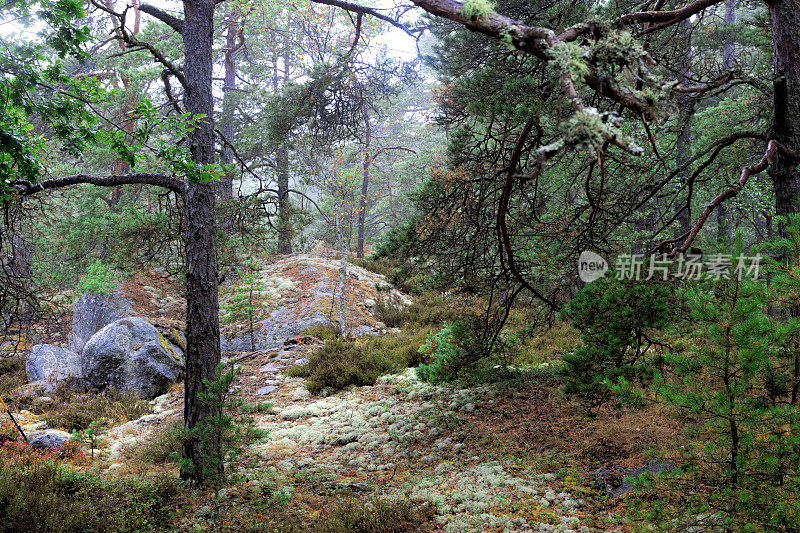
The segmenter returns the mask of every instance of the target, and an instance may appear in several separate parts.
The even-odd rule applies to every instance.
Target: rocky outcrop
[[[67,380],[82,381],[83,373],[80,355],[72,351],[56,346],[44,344],[34,345],[26,360],[26,371],[29,382],[41,385],[45,391],[51,391],[59,384]]]
[[[288,307],[282,307],[273,311],[268,318],[257,322],[252,340],[249,332],[242,332],[229,337],[221,335],[221,351],[239,351],[256,350],[260,351],[282,346],[287,338],[298,336],[314,326],[328,324],[329,320],[319,311],[311,316],[296,319],[290,315]]]
[[[172,346],[156,329],[153,325],[138,317],[128,317],[116,321],[104,327],[89,340],[82,353],[82,368],[85,381],[90,388],[100,391],[111,387],[121,390],[129,390],[135,392],[139,397],[150,399],[165,393],[171,384],[179,381],[183,368],[183,362]]]
[[[612,469],[600,468],[593,473],[593,479],[605,494],[613,499],[629,492],[634,491],[636,487],[633,481],[641,475],[647,473],[653,474],[674,469],[675,465],[671,462],[647,464],[639,468],[620,468]]]
[[[81,353],[86,344],[93,335],[110,323],[134,314],[131,301],[118,293],[113,293],[107,297],[94,293],[86,292],[73,304],[73,319],[72,332],[69,339],[68,349],[76,353]]]
[[[57,448],[65,444],[70,440],[70,436],[65,432],[57,430],[47,430],[43,431],[38,431],[28,435],[28,446],[33,449],[44,450]]]

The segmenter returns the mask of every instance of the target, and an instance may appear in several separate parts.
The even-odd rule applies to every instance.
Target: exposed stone
[[[56,430],[46,430],[48,431],[35,432],[27,434],[29,447],[40,450],[56,448],[63,445],[70,440],[70,435],[65,432]]]
[[[179,380],[183,367],[182,363],[170,344],[158,332],[155,327],[139,317],[129,317],[114,322],[101,329],[85,346],[82,358],[82,367],[85,380],[88,386],[97,390],[103,390],[111,387],[121,390],[129,390],[135,392],[139,397],[150,399],[165,393],[171,384]]]
[[[34,346],[26,359],[26,374],[30,382],[40,383],[45,390],[51,391],[59,384],[70,379],[80,381],[83,377],[81,358],[77,353],[60,347],[46,344],[40,344]]]
[[[631,481],[627,481],[625,478],[634,479],[644,473],[656,473],[672,469],[674,468],[674,464],[670,462],[647,464],[640,468],[612,469],[608,469],[600,468],[593,473],[593,479],[610,498],[615,498],[632,491],[636,488]]]
[[[118,292],[113,293],[107,297],[88,292],[83,294],[73,305],[73,319],[72,332],[69,338],[68,346],[71,351],[81,353],[86,344],[93,335],[112,322],[134,314],[131,301]]]

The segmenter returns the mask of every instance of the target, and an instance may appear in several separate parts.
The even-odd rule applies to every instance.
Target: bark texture
[[[365,150],[363,166],[363,175],[361,191],[359,202],[357,246],[357,257],[364,258],[365,231],[367,208],[367,198],[370,176],[370,167],[372,162],[370,150],[371,138],[371,130],[369,120],[367,118],[365,130]]]
[[[184,423],[187,431],[206,425],[209,419],[216,414],[215,409],[201,400],[200,396],[205,390],[204,380],[213,380],[216,367],[220,361],[220,338],[218,314],[218,295],[215,212],[216,183],[191,181],[187,185],[185,200],[186,227],[187,346],[184,403]],[[212,84],[212,37],[215,0],[184,0],[184,18],[183,36],[185,55],[184,71],[186,80],[184,102],[187,113],[205,117],[190,134],[191,160],[202,165],[214,163],[214,142]],[[206,449],[201,449],[201,440],[193,434],[185,441],[182,451],[184,459],[191,461],[192,468],[182,468],[181,477],[201,484],[213,472],[205,461],[216,453],[217,442],[207,443]]]
[[[800,0],[774,0],[768,3],[773,40],[774,62],[774,107],[769,136],[778,142],[794,154],[800,154]],[[800,212],[800,173],[797,168],[799,162],[797,158],[785,153],[778,153],[774,158],[770,173],[775,194],[776,215],[786,215]]]
[[[694,112],[694,101],[692,95],[678,94],[676,100],[678,111],[678,134],[676,142],[675,155],[676,168],[686,167],[678,176],[681,190],[687,190],[685,199],[681,196],[676,206],[676,218],[678,222],[676,237],[687,234],[691,228],[691,210],[692,186],[689,180],[692,173],[691,166],[687,164],[692,156],[692,134],[691,129]],[[683,50],[678,60],[679,73],[678,78],[681,85],[688,85],[692,76],[691,65],[692,60],[691,49],[691,24],[687,19],[679,24],[678,38]]]

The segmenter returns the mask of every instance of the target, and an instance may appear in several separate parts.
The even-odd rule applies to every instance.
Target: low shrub
[[[43,415],[49,426],[61,428],[67,431],[76,431],[86,430],[92,422],[101,421],[108,427],[112,427],[128,421],[137,419],[151,411],[148,402],[137,397],[134,393],[126,391],[118,391],[111,389],[98,394],[88,393],[74,393],[65,388],[56,394],[57,405]]]
[[[413,328],[428,327],[440,327],[446,322],[454,322],[463,316],[467,310],[459,307],[454,301],[449,301],[441,295],[433,293],[424,293],[414,298],[411,306],[403,306],[389,295],[378,294],[375,309],[375,317],[389,327],[409,327]]]
[[[295,366],[289,369],[287,373],[290,377],[303,377],[308,378],[306,385],[309,391],[315,394],[325,389],[338,390],[351,385],[372,385],[381,375],[402,370],[420,363],[422,359],[419,349],[425,338],[426,331],[419,331],[410,336],[370,336],[348,341],[337,338],[329,340],[321,348],[310,354],[308,364]]]
[[[430,521],[433,517],[434,511],[428,506],[415,507],[413,503],[406,501],[373,500],[365,502],[345,502],[335,507],[311,528],[312,533],[395,533],[416,532],[421,530],[423,525]]]
[[[144,463],[155,464],[162,464],[176,462],[176,457],[180,452],[182,444],[182,437],[183,425],[182,421],[174,421],[153,431],[141,445],[134,452],[134,459]]]
[[[302,334],[305,335],[315,337],[323,341],[326,341],[338,338],[340,330],[338,325],[330,324],[317,324],[307,330]]]
[[[44,533],[99,532],[134,532],[163,531],[171,526],[172,509],[176,507],[174,501],[179,493],[177,481],[166,477],[106,479],[91,471],[80,471],[46,462],[24,468],[5,465],[0,471],[0,532],[36,531]]]
[[[0,396],[5,397],[13,390],[25,384],[27,381],[24,358],[17,356],[0,356]]]
[[[351,261],[354,265],[358,266],[372,272],[385,276],[387,279],[391,277],[395,268],[394,262],[393,262],[386,258],[375,259],[371,257],[369,258],[352,258]]]

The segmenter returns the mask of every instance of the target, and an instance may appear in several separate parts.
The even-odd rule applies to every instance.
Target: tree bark
[[[365,230],[365,226],[367,210],[367,196],[370,176],[369,178],[370,167],[372,162],[370,150],[371,138],[371,129],[369,121],[369,117],[367,117],[365,131],[365,147],[363,167],[363,177],[359,204],[357,246],[357,257],[364,258]]]
[[[723,203],[717,208],[717,238],[718,242],[729,242],[733,240],[732,227],[728,207]],[[734,45],[731,38],[727,36],[723,51],[722,68],[724,72],[729,72],[733,70]],[[724,20],[725,24],[729,26],[735,24],[736,20],[736,4],[737,0],[726,0]]]
[[[288,197],[290,175],[288,150],[285,145],[288,139],[284,138],[280,140],[284,145],[277,148],[276,153],[277,182],[278,190],[278,254],[292,254],[291,206]],[[284,86],[289,80],[289,67],[290,55],[287,41],[285,37],[282,56],[284,69],[283,76]],[[277,61],[276,60],[274,80],[275,91],[277,94],[278,88]]]
[[[346,296],[345,296],[347,277],[347,248],[341,231],[340,214],[338,209],[335,214],[335,220],[337,236],[341,255],[340,266],[339,295],[338,305],[340,326],[340,333],[343,338],[347,338]]]
[[[290,204],[288,199],[289,181],[289,163],[288,150],[283,147],[276,149],[277,184],[278,186],[278,253],[283,254],[292,254]]]
[[[236,88],[236,72],[235,55],[240,46],[236,41],[239,34],[239,22],[237,13],[233,13],[227,29],[224,62],[225,69],[223,85],[223,92],[222,115],[219,128],[222,135],[229,143],[233,144],[235,135],[234,114],[234,96]],[[219,195],[221,202],[229,202],[233,197],[233,171],[226,170],[219,184]],[[233,147],[223,141],[221,149],[220,162],[224,165],[231,165],[234,161]]]
[[[203,449],[199,436],[191,431],[207,424],[210,418],[217,414],[216,409],[201,400],[200,395],[207,390],[203,380],[213,380],[216,368],[220,361],[220,333],[219,329],[215,203],[216,183],[188,180],[185,198],[186,228],[186,271],[187,327],[186,372],[184,399],[184,424],[189,433],[182,450],[183,457],[191,462],[191,467],[183,467],[180,477],[201,483],[223,465],[209,465],[206,459],[217,452],[218,442],[209,442]],[[205,115],[189,136],[192,161],[202,165],[214,163],[214,139],[212,85],[212,55],[214,0],[184,0],[184,18],[183,36],[185,55],[184,70],[186,81],[184,103],[186,111],[194,116]]]
[[[800,154],[800,0],[772,0],[768,4],[773,40],[774,64],[773,82],[774,90],[774,105],[769,136],[795,154]],[[787,215],[800,212],[800,175],[797,158],[784,153],[777,153],[770,170],[775,196],[776,215]],[[783,233],[783,228],[778,227],[779,232]]]
[[[688,186],[686,201],[679,199],[676,205],[677,214],[676,218],[679,224],[675,237],[688,233],[691,228],[691,187],[689,181],[692,172],[691,167],[687,165],[692,155],[692,135],[691,130],[694,107],[693,96],[684,94],[678,94],[676,100],[678,111],[678,125],[679,129],[676,144],[676,168],[686,167],[678,176],[681,189]],[[681,85],[686,85],[690,84],[692,55],[691,50],[691,24],[688,19],[679,24],[678,37],[684,51],[679,57],[678,66],[680,70],[678,78]]]

